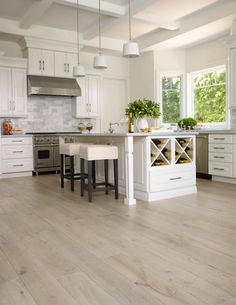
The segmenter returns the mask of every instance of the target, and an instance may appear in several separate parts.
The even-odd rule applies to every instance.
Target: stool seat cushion
[[[80,154],[80,150],[82,146],[86,146],[85,147],[89,145],[94,145],[91,143],[63,143],[61,144],[60,145],[60,154],[68,155],[69,156],[73,156],[78,155]]]
[[[90,161],[93,160],[101,160],[114,159],[118,159],[118,149],[116,146],[106,145],[93,145],[89,146],[81,146],[80,153],[80,158]]]

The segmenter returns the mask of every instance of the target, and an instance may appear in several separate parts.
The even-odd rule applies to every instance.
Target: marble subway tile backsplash
[[[28,117],[23,119],[13,119],[17,126],[21,128],[25,131],[34,132],[59,131],[77,131],[77,127],[81,120],[74,118],[72,112],[72,103],[75,103],[75,99],[68,97],[46,97],[34,96],[28,98],[28,105],[27,103],[28,111]]]

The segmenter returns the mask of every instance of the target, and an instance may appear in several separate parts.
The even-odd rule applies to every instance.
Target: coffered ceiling
[[[236,0],[131,0],[132,26],[132,33],[133,39],[139,43],[142,51],[156,49],[184,47],[209,39],[222,36],[229,33],[231,24],[236,17]],[[8,37],[31,36],[46,38],[52,37],[56,40],[63,40],[73,42],[76,36],[76,0],[0,0],[0,36],[8,34]],[[101,0],[103,47],[105,51],[117,51],[121,49],[123,44],[128,38],[128,0]],[[98,38],[98,0],[79,0],[80,6],[80,25],[82,46],[92,49],[96,47]]]

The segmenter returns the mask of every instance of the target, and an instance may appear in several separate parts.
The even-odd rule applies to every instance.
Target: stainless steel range
[[[55,135],[45,135],[41,134],[43,135],[34,135],[33,139],[34,155],[34,170],[37,174],[39,172],[52,171],[58,171],[60,168],[59,142],[59,136]]]
[[[41,133],[27,133],[33,135],[33,140],[34,162],[34,173],[53,171],[58,172],[60,169],[60,163],[59,142],[59,135],[65,134],[64,139],[66,143],[75,141],[72,136],[66,136],[66,132],[43,132]],[[65,163],[69,169],[69,158],[66,158]],[[74,133],[78,134],[77,132]]]

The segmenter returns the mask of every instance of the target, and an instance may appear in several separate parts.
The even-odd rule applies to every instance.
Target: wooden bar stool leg
[[[70,173],[71,187],[71,191],[74,192],[74,156],[70,156]]]
[[[92,163],[92,173],[93,187],[96,188],[96,175],[95,164],[95,160],[93,160]]]
[[[60,157],[61,157],[61,165],[60,163],[61,167],[60,173],[61,177],[61,188],[64,188],[64,156],[62,153]]]
[[[113,161],[114,169],[114,177],[115,193],[115,199],[118,199],[119,198],[118,189],[118,159],[114,159]]]
[[[105,182],[105,187],[107,188],[108,186],[108,160],[104,160],[104,168]],[[108,190],[109,189],[106,189],[105,194],[107,195],[109,193]]]
[[[81,182],[81,197],[85,196],[84,195],[84,159],[81,158],[80,161],[80,174],[81,180],[80,178]]]
[[[93,186],[92,181],[92,161],[88,161],[88,201],[91,202],[92,202],[92,190]]]

